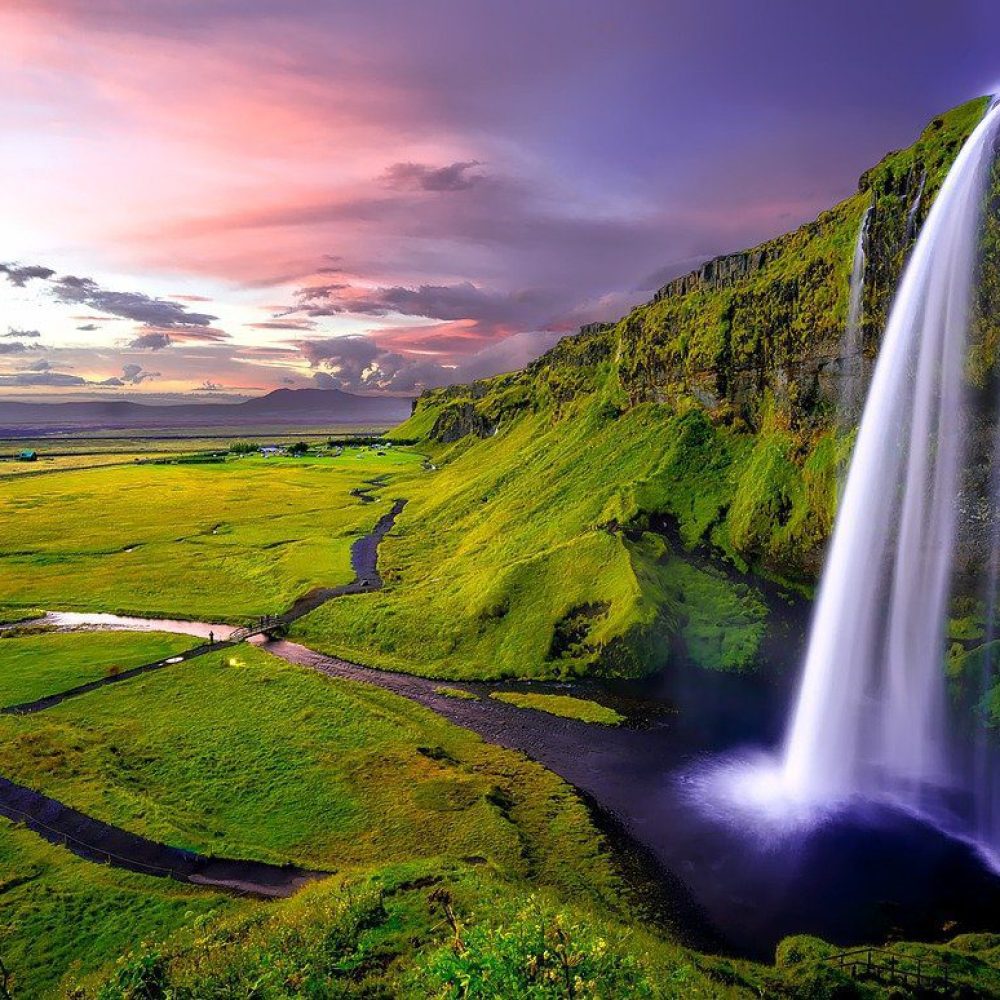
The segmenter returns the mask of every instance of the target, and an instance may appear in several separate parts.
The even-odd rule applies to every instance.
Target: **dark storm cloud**
[[[383,182],[389,187],[399,189],[414,189],[435,192],[443,192],[465,190],[482,181],[483,174],[469,172],[474,168],[480,166],[480,160],[457,161],[443,167],[433,167],[423,164],[408,162],[396,163],[387,168],[383,176]]]
[[[96,324],[92,323],[88,323],[77,327],[77,330],[83,332],[92,332],[96,331],[101,328]]]
[[[27,347],[24,343],[18,342],[10,342],[8,343],[0,343],[0,355],[8,355],[26,352]]]
[[[43,372],[52,370],[53,366],[50,362],[44,359],[40,359],[24,366],[23,371],[30,372]]]
[[[9,338],[24,339],[33,339],[41,337],[40,331],[32,329],[17,329],[12,327],[8,327],[7,332],[2,335]]]

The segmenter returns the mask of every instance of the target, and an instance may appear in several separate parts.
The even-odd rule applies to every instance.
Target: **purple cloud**
[[[129,342],[127,347],[137,350],[149,350],[156,351],[168,347],[172,342],[171,338],[168,334],[161,332],[151,332],[142,334]]]
[[[4,274],[9,282],[18,287],[23,287],[30,281],[34,279],[46,280],[56,273],[53,269],[38,265],[31,265],[23,266],[13,263],[0,263],[0,274]]]
[[[68,275],[51,282],[53,296],[60,302],[85,305],[98,311],[151,326],[161,327],[208,326],[218,317],[209,314],[190,312],[186,306],[175,301],[153,298],[142,293],[113,291],[102,288],[92,279]]]
[[[161,377],[160,373],[144,370],[141,365],[134,363],[128,363],[123,366],[121,378],[123,382],[130,384],[138,384],[151,379],[156,379]]]
[[[403,190],[420,190],[434,192],[445,192],[465,190],[482,181],[484,175],[468,172],[473,168],[480,166],[480,160],[457,161],[443,167],[432,167],[425,164],[402,162],[394,164],[387,168],[383,176],[383,181],[388,187]]]
[[[79,376],[55,372],[20,372],[12,374],[0,374],[0,390],[4,387],[64,387],[88,385],[87,380]]]

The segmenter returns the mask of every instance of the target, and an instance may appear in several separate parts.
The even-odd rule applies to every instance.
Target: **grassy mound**
[[[494,692],[489,696],[497,700],[520,708],[533,709],[557,716],[585,722],[606,725],[618,725],[625,721],[625,717],[615,711],[592,700],[566,695],[512,692]]]

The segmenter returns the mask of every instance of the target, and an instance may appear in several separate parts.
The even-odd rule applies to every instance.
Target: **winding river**
[[[651,908],[686,943],[770,961],[776,942],[790,933],[813,933],[843,945],[899,938],[946,939],[964,931],[1000,930],[1000,883],[971,848],[903,812],[860,804],[811,827],[754,833],[720,808],[706,809],[700,793],[703,757],[720,753],[751,754],[775,745],[789,696],[774,670],[761,678],[714,674],[681,664],[665,674],[636,684],[575,684],[572,691],[616,707],[629,720],[621,727],[595,726],[505,704],[488,696],[498,690],[565,691],[564,684],[448,683],[477,695],[473,701],[438,695],[439,681],[366,667],[322,654],[287,639],[253,639],[274,656],[327,675],[377,685],[421,704],[498,745],[523,752],[562,777],[583,794],[613,849],[649,899]],[[92,819],[22,787],[0,779],[0,811],[81,855],[127,867],[266,896],[287,895],[318,873],[233,859],[208,859],[150,842]],[[377,545],[391,529],[405,501],[397,501],[374,529],[351,546],[355,580],[342,587],[316,590],[296,601],[282,619],[289,622],[336,596],[376,589],[383,584],[377,570]],[[45,619],[62,628],[111,628],[170,631],[227,641],[232,625],[51,612]],[[98,686],[126,681],[137,673],[170,666],[159,661],[14,710],[34,712]],[[800,654],[803,629],[767,650],[794,663]],[[213,648],[202,644],[184,655],[189,658]]]

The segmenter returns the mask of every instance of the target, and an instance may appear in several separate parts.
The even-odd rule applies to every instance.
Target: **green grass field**
[[[394,478],[420,468],[420,456],[397,449],[381,456],[368,449],[348,449],[338,458],[247,458],[218,464],[117,466],[9,479],[0,499],[0,530],[8,541],[0,551],[0,605],[83,611],[100,611],[236,621],[252,615],[281,612],[298,596],[315,586],[334,586],[352,579],[349,556],[352,539],[373,527],[389,500],[364,505],[349,493],[373,476],[388,476],[385,497],[395,496]]]
[[[211,914],[220,915],[245,911],[250,904],[212,891],[114,869],[77,858],[63,848],[46,843],[39,836],[0,817],[0,954],[12,976],[11,988],[14,998],[36,998],[57,994],[59,981],[67,974],[74,978],[91,973],[142,941],[191,926]]]
[[[548,415],[524,414],[494,437],[431,447],[438,469],[404,479],[393,489],[411,500],[379,553],[386,588],[378,593],[325,605],[296,624],[293,634],[308,645],[346,658],[440,678],[566,678],[589,672],[636,675],[665,664],[671,635],[680,635],[693,662],[709,669],[751,669],[764,628],[766,608],[753,593],[712,572],[690,565],[654,535],[630,541],[611,528],[636,514],[635,491],[662,476],[679,428],[656,407],[638,407],[611,424],[589,403],[553,428]]]
[[[614,906],[619,884],[583,805],[564,782],[517,754],[494,747],[409,701],[371,686],[328,678],[284,663],[251,646],[220,652],[80,696],[34,716],[0,718],[3,774],[104,820],[152,838],[211,854],[300,863],[343,874],[391,864],[457,864],[471,858],[485,878],[548,887],[559,895]],[[85,863],[42,843],[33,833],[0,828],[0,890],[10,931],[0,953],[24,981],[41,987],[56,982],[78,957],[80,974],[146,934],[164,937],[218,905],[218,896]],[[60,634],[3,641],[28,653],[42,639],[62,646],[66,665],[80,638],[138,638]],[[50,965],[30,949],[40,935],[53,944]],[[119,918],[134,906],[144,914],[132,927]],[[40,865],[53,885],[34,876]],[[16,893],[2,889],[25,882]]]
[[[191,637],[161,633],[77,632],[70,635],[50,632],[6,638],[0,632],[0,707],[32,701],[120,671],[177,654],[197,644]]]
[[[156,840],[206,853],[301,864],[326,870],[431,857],[483,856],[501,872],[550,880],[589,878],[602,887],[610,882],[584,808],[564,784],[536,764],[492,746],[411,702],[371,686],[332,679],[284,663],[251,646],[206,656],[84,695],[33,716],[0,718],[4,774],[98,818]],[[523,849],[525,836],[537,844],[528,860]]]

